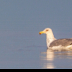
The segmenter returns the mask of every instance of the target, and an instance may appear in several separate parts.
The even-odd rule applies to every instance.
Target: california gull
[[[61,50],[59,51],[66,50],[71,50],[72,48],[72,38],[68,39],[69,38],[61,39],[56,39],[54,36],[53,32],[51,28],[48,28],[44,29],[44,30],[39,32],[40,35],[44,33],[45,35],[46,33],[46,38],[47,48],[53,50]]]

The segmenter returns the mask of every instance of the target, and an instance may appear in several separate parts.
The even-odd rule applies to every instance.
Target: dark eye
[[[47,29],[46,31],[48,31]]]

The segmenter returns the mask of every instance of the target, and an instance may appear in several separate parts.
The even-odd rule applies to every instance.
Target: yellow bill
[[[45,32],[41,31],[39,33],[40,35],[44,33]]]

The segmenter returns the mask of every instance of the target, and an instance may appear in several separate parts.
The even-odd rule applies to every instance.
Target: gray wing
[[[72,45],[72,39],[60,39],[53,41],[50,45],[50,47],[57,46],[61,45],[64,46]]]

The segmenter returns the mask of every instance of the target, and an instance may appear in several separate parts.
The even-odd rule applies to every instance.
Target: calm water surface
[[[3,36],[0,36],[1,40],[0,38],[0,69],[53,69],[68,68],[72,68],[72,51],[56,52],[54,52],[47,50],[46,46],[45,39],[44,40],[45,36],[44,38],[36,34],[35,36],[35,34],[31,35],[33,34],[29,35],[31,34],[27,35],[27,33],[25,36],[24,32],[5,32],[1,34]],[[5,35],[6,34],[8,35]]]
[[[43,62],[43,67],[41,68],[54,69],[61,69],[68,68],[66,69],[72,68],[72,62],[71,64],[72,60],[72,51],[58,52],[54,52],[47,50],[47,52],[46,53],[42,53],[43,55],[41,59]]]
[[[30,47],[28,48],[15,50],[7,51],[7,52],[6,54],[6,50],[4,54],[2,52],[2,57],[0,59],[0,68],[10,68],[25,69],[53,69],[68,68],[72,68],[72,51],[68,52],[54,52],[47,50],[45,52],[43,48],[35,47]]]

